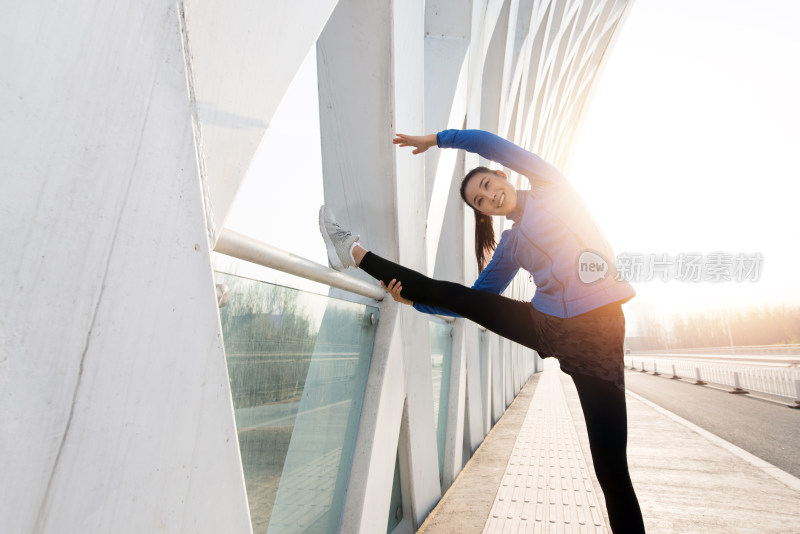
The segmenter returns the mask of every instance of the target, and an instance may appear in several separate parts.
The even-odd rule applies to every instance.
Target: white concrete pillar
[[[490,331],[485,331],[482,340],[482,348],[484,356],[481,366],[481,401],[483,417],[483,428],[482,435],[485,436],[491,430],[493,415],[492,409],[493,389],[494,381],[492,375],[494,367],[493,364],[493,354],[491,338],[492,334]]]
[[[249,532],[250,524],[219,323],[187,88],[178,8],[166,1],[83,2],[82,6],[34,2],[6,6],[0,25],[5,82],[0,87],[1,140],[5,154],[0,199],[1,245],[6,259],[0,265],[0,286],[2,337],[0,363],[0,514],[5,532]]]
[[[466,360],[466,388],[467,396],[465,408],[465,417],[468,422],[467,437],[471,453],[479,446],[487,432],[484,428],[484,409],[481,378],[481,369],[478,326],[474,323],[467,321],[465,325],[465,331],[464,344]]]
[[[444,459],[442,477],[442,492],[446,491],[451,485],[462,466],[466,385],[466,343],[465,336],[466,332],[465,319],[456,319],[452,329],[453,339],[450,371],[447,425],[445,436]]]
[[[513,374],[513,343],[503,337],[504,351],[503,349],[505,364],[504,375],[504,392],[505,396],[504,401],[504,408],[507,408],[513,401],[514,397]]]
[[[504,401],[505,397],[505,386],[504,369],[505,369],[502,339],[495,334],[491,334],[492,362],[492,426],[502,415],[505,409]]]
[[[426,269],[424,237],[426,215],[423,160],[407,151],[396,152],[391,142],[395,131],[415,133],[423,131],[423,79],[420,67],[423,63],[423,3],[419,0],[411,2],[379,3],[363,0],[343,0],[338,3],[317,43],[322,148],[325,200],[343,224],[359,233],[365,245],[384,257],[422,271]],[[427,317],[407,307],[402,307],[393,333],[384,333],[401,339],[406,396],[408,481],[414,529],[422,522],[441,495],[439,480],[431,384],[431,367]],[[368,496],[386,519],[394,464],[369,466],[382,472],[373,479],[380,482]],[[392,443],[376,441],[370,447],[397,447]],[[354,271],[354,275],[370,280],[366,273]],[[356,454],[369,454],[357,445]]]
[[[388,298],[381,303],[381,315],[376,334],[359,425],[341,525],[341,533],[371,532],[375,526],[387,521],[389,513],[389,498],[385,494],[387,486],[391,490],[401,431],[401,421],[405,399],[405,387],[403,363],[403,341],[399,325],[401,305]]]

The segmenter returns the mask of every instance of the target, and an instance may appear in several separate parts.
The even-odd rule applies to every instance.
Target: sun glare
[[[757,280],[704,282],[655,279],[633,283],[638,295],[627,307],[632,317],[648,310],[662,314],[695,313],[800,303],[800,282],[794,268],[800,264],[800,229],[795,216],[800,190],[800,166],[794,153],[800,144],[800,107],[795,95],[800,93],[800,41],[784,20],[797,20],[798,6],[785,2],[754,10],[752,6],[715,2],[691,3],[636,3],[612,52],[587,115],[568,173],[618,253],[667,254],[698,253],[761,254],[763,259]],[[746,29],[749,39],[740,38]]]

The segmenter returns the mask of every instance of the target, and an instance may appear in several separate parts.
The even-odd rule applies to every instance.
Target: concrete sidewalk
[[[485,532],[609,532],[603,499],[594,477],[579,401],[571,380],[548,361],[545,372],[532,377],[419,530],[427,534]],[[631,474],[641,505],[648,533],[800,533],[800,481],[641,398],[628,393],[629,440],[628,451]]]

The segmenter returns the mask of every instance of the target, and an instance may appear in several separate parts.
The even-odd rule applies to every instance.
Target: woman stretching
[[[624,385],[623,348],[625,321],[621,305],[636,294],[627,282],[616,280],[612,250],[582,201],[559,170],[535,155],[493,134],[476,130],[446,130],[435,135],[419,136],[397,135],[393,142],[403,147],[412,146],[416,155],[433,147],[463,149],[498,163],[529,178],[531,190],[515,190],[501,171],[480,167],[471,170],[461,182],[461,197],[475,212],[476,255],[480,273],[471,289],[456,283],[435,280],[387,260],[360,246],[358,237],[340,227],[324,205],[320,211],[320,225],[331,265],[338,270],[356,266],[378,280],[394,299],[426,313],[465,317],[508,339],[537,351],[541,357],[554,357],[575,383],[585,418],[596,475],[604,493],[612,529],[616,534],[645,532],[640,509],[629,475],[626,455],[627,425]],[[501,295],[520,268],[529,271],[537,287],[532,302],[514,300]],[[515,223],[495,243],[492,216],[504,216]]]

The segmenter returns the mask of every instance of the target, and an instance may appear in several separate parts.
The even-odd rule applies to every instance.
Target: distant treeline
[[[723,310],[691,314],[678,314],[660,321],[656,320],[647,321],[643,326],[644,338],[639,340],[638,349],[664,349],[716,347],[758,345],[793,344],[800,343],[800,306],[790,306],[783,305],[778,306]]]

